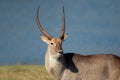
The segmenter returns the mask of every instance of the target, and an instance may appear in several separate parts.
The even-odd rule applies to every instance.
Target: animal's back
[[[66,66],[65,64],[66,68],[64,72],[61,80],[120,80],[120,57],[110,54],[102,54],[92,55],[86,56],[78,54],[70,53],[63,55],[65,56]]]

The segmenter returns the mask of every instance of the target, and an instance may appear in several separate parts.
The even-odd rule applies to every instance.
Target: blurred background
[[[54,37],[58,37],[59,34],[61,29],[62,21],[62,7],[63,5],[65,9],[66,25],[66,33],[68,33],[68,37],[66,41],[63,44],[64,53],[65,52],[74,52],[79,53],[84,55],[99,54],[114,54],[120,56],[120,1],[118,0],[0,0],[0,65],[22,64],[44,64],[44,58],[47,46],[40,38],[39,35],[41,34],[36,24],[35,20],[36,10],[39,4],[40,6],[40,10],[39,17],[42,25],[48,33],[54,36]]]

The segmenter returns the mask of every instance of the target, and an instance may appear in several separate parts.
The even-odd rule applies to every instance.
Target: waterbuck
[[[67,38],[67,34],[65,34],[65,18],[64,9],[63,7],[62,22],[62,29],[60,34],[58,38],[54,38],[53,36],[49,34],[45,31],[40,23],[39,18],[39,7],[37,10],[36,18],[36,22],[39,29],[43,35],[40,35],[41,39],[45,42],[46,42],[48,46],[45,56],[45,67],[47,71],[54,79],[55,80],[120,80],[120,57],[116,56],[117,55],[107,54],[86,55],[83,55],[75,53],[64,53],[62,47],[62,42]]]

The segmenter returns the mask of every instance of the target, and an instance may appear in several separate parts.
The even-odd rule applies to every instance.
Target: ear
[[[63,35],[65,36],[62,38],[62,41],[65,41],[68,35],[68,33]]]
[[[46,36],[42,35],[40,35],[40,37],[44,42],[48,43],[50,41]]]

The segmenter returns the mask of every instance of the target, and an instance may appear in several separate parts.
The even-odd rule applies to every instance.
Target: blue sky
[[[62,6],[64,5],[65,9],[66,25],[66,33],[68,33],[68,37],[66,41],[63,44],[64,53],[65,52],[74,52],[86,55],[93,54],[98,54],[103,53],[107,54],[110,53],[115,54],[120,56],[120,4],[119,6],[120,2],[119,0],[0,0],[0,65],[14,64],[18,63],[29,64],[43,64],[44,62],[44,56],[46,49],[47,45],[39,38],[39,34],[41,34],[38,29],[35,20],[35,15],[37,6],[40,5],[40,12],[39,16],[42,24],[47,32],[56,37],[59,35],[61,29],[62,17]]]

